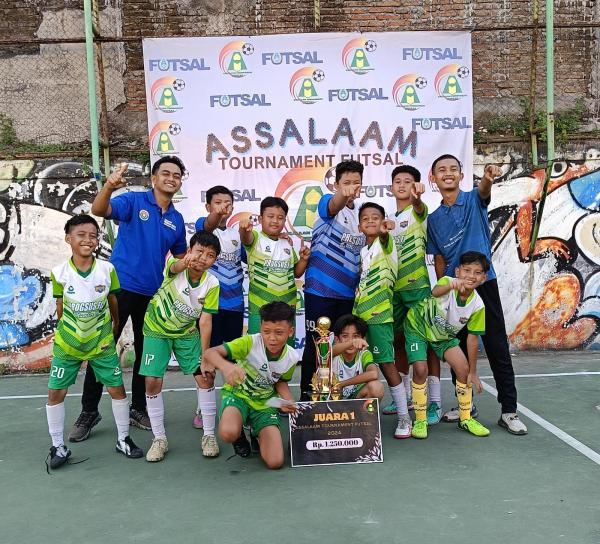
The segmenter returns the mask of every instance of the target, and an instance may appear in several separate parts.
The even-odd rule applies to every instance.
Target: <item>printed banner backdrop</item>
[[[195,220],[205,213],[205,190],[216,184],[228,186],[235,193],[235,209],[228,225],[235,225],[244,213],[257,213],[261,199],[273,195],[285,198],[290,208],[287,227],[290,233],[309,239],[320,196],[333,191],[334,167],[340,160],[357,159],[365,165],[362,200],[375,200],[384,205],[390,214],[396,211],[389,190],[391,172],[395,166],[406,163],[418,167],[428,188],[424,200],[434,209],[440,201],[438,190],[427,179],[432,160],[443,153],[453,153],[464,163],[464,188],[471,188],[473,141],[472,118],[471,43],[469,32],[392,32],[368,34],[348,33],[275,35],[264,36],[144,39],[143,45],[150,147],[152,162],[164,155],[178,155],[190,171],[176,200],[192,234]]]

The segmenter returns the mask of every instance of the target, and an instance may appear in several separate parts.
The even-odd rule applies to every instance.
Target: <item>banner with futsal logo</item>
[[[228,224],[235,225],[246,212],[257,213],[261,199],[273,195],[285,198],[290,208],[287,225],[289,232],[309,239],[321,195],[333,191],[333,168],[340,160],[357,159],[365,165],[362,201],[376,199],[392,214],[395,210],[389,190],[391,172],[395,166],[406,163],[418,167],[428,188],[424,200],[433,208],[439,204],[439,193],[426,179],[433,159],[444,152],[454,154],[464,162],[465,188],[472,187],[472,101],[470,33],[459,32],[394,32],[369,34],[333,33],[258,36],[144,39],[143,44],[150,148],[152,162],[164,155],[178,155],[190,172],[176,201],[192,233],[194,220],[205,213],[205,191],[213,185],[225,185],[235,193],[235,211]]]

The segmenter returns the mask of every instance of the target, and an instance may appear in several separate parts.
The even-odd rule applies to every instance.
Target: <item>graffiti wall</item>
[[[538,213],[544,170],[527,171],[523,157],[516,152],[488,150],[475,155],[475,183],[486,162],[503,163],[503,175],[494,186],[490,212],[494,257],[510,341],[514,349],[600,349],[600,150],[589,148],[568,155],[575,158],[555,163],[538,239],[532,253],[530,244],[534,222]],[[63,225],[70,215],[89,211],[96,187],[85,166],[79,161],[0,161],[0,372],[42,369],[48,366],[56,317],[50,282],[50,269],[70,256],[64,240]],[[132,188],[143,188],[148,182],[141,165],[130,165]],[[109,257],[110,247],[104,240],[100,256]]]

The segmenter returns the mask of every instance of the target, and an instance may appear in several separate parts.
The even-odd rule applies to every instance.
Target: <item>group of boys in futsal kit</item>
[[[215,432],[243,458],[256,449],[268,468],[277,469],[285,463],[279,416],[297,410],[288,383],[301,360],[300,401],[308,401],[315,364],[316,319],[327,315],[333,323],[332,363],[342,398],[384,398],[379,370],[387,382],[392,402],[382,410],[397,417],[394,438],[427,438],[428,428],[443,419],[478,437],[490,434],[478,420],[471,392],[483,390],[477,374],[478,340],[483,341],[498,390],[502,410],[498,424],[514,435],[528,433],[516,412],[517,395],[500,300],[492,262],[487,210],[494,178],[501,174],[497,166],[488,166],[476,189],[461,191],[462,165],[456,157],[443,154],[432,163],[431,175],[442,196],[442,204],[431,215],[421,197],[425,191],[418,169],[403,164],[392,171],[390,188],[398,211],[390,218],[377,202],[354,203],[361,193],[363,164],[347,160],[336,165],[334,192],[321,197],[309,249],[302,239],[296,249],[285,229],[288,207],[283,199],[269,196],[261,202],[258,218],[247,214],[234,226],[227,225],[235,204],[232,190],[219,185],[206,191],[206,214],[196,222],[196,232],[186,245],[185,224],[171,201],[181,187],[186,168],[177,157],[163,157],[152,166],[152,190],[112,195],[125,185],[126,164],[111,174],[91,205],[93,215],[119,221],[119,234],[109,263],[95,258],[101,231],[92,215],[75,215],[65,224],[65,241],[71,247],[72,258],[52,270],[51,277],[59,322],[55,334],[46,410],[51,441],[48,465],[54,469],[66,464],[71,454],[64,441],[65,397],[83,361],[88,363],[80,414],[68,438],[72,443],[87,439],[101,417],[97,406],[104,385],[110,394],[117,431],[116,451],[132,459],[145,456],[129,435],[129,424],[152,431],[154,437],[145,455],[147,462],[162,461],[169,450],[161,385],[173,354],[184,374],[194,375],[198,400],[193,426],[203,429],[202,454],[211,458],[220,454]],[[131,406],[126,396],[115,344],[130,317],[133,325],[135,357]],[[302,357],[294,347],[297,297],[296,279],[305,276],[306,345]],[[441,415],[440,360],[446,360],[452,370],[457,406]],[[247,334],[243,333],[244,308],[242,263],[246,263],[249,282]],[[217,429],[217,401],[214,383],[217,370],[224,376]],[[437,281],[431,288],[425,255],[433,254]],[[250,443],[243,428],[250,430]]]

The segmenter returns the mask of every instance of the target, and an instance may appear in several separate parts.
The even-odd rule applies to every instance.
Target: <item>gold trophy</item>
[[[311,382],[312,391],[311,396],[312,401],[340,400],[340,392],[336,387],[339,381],[332,368],[332,347],[330,337],[331,320],[327,317],[321,317],[317,320],[316,329],[319,336],[315,342],[316,347],[317,363],[316,371],[313,375]]]

